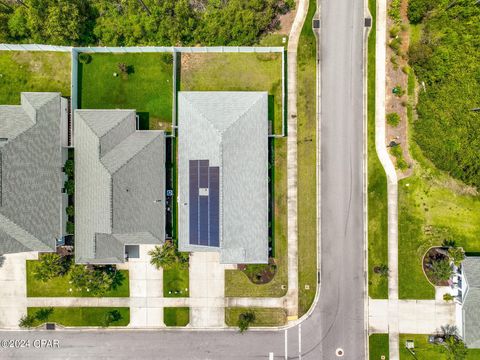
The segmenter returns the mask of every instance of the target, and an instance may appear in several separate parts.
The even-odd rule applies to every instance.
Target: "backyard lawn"
[[[274,130],[276,134],[281,134],[282,124],[282,54],[278,53],[265,54],[245,53],[195,53],[191,54],[181,53],[180,86],[180,91],[268,91],[269,97],[269,119],[273,121]]]
[[[187,326],[190,320],[189,317],[189,307],[165,307],[164,310],[164,322],[166,326]]]
[[[70,54],[57,52],[32,52],[0,51],[0,105],[20,103],[20,92],[61,92],[63,96],[70,96]]]
[[[130,321],[130,309],[126,307],[52,307],[53,310],[47,319],[40,320],[36,318],[33,326],[41,325],[42,323],[49,322],[60,324],[64,326],[127,326]],[[120,317],[117,321],[112,321],[108,324],[107,320],[109,313],[115,311],[119,313]],[[46,308],[34,307],[29,307],[27,310],[28,315],[35,317],[38,311]]]
[[[450,359],[444,351],[444,347],[442,345],[430,344],[428,341],[428,335],[423,335],[401,334],[400,337],[400,360],[446,360]],[[467,356],[465,360],[474,360],[480,358],[480,349],[469,349]],[[405,346],[406,340],[413,340],[415,348],[415,357],[407,350]]]
[[[144,53],[112,54],[96,53],[91,55],[91,61],[87,64],[79,63],[79,100],[80,108],[87,109],[134,109],[139,113],[141,120],[141,129],[162,129],[171,130],[173,82],[173,58],[171,54],[165,53]],[[122,72],[119,68],[119,64],[126,64],[127,72]],[[115,72],[119,76],[113,76]]]
[[[369,6],[372,17],[372,27],[370,31],[368,42],[368,68],[367,72],[368,76],[367,119],[368,141],[368,270],[369,286],[368,293],[371,298],[382,299],[388,298],[388,280],[386,276],[382,276],[374,272],[374,268],[383,265],[388,265],[388,220],[387,197],[387,181],[385,172],[377,156],[375,145],[375,46],[376,36],[375,32],[376,0],[369,0]]]
[[[163,270],[163,293],[164,297],[189,297],[189,269],[172,268],[174,269]]]
[[[389,359],[389,334],[373,334],[369,336],[369,360],[381,360],[383,355],[385,360]]]
[[[274,219],[273,224],[274,228],[275,258],[277,268],[277,272],[273,279],[267,284],[253,284],[242,271],[236,270],[225,270],[225,296],[232,297],[280,297],[286,294],[288,281],[287,264],[287,234],[286,209],[287,205],[286,198],[287,187],[286,170],[286,138],[274,139],[274,149],[275,165],[273,177],[274,185]]]
[[[229,326],[237,326],[238,320],[241,313],[249,312],[253,312],[255,315],[255,319],[251,327],[260,326],[281,326],[286,324],[287,317],[285,309],[279,308],[254,308],[232,307],[229,308],[225,308],[225,323]]]
[[[72,286],[69,282],[69,277],[68,275],[56,277],[45,282],[35,279],[34,274],[35,266],[40,262],[36,260],[27,260],[27,297],[92,297],[91,293],[84,291],[80,291],[72,287]],[[123,279],[120,285],[103,295],[101,297],[129,297],[129,274],[128,270],[118,270],[123,275]],[[72,288],[71,292],[68,290]]]
[[[297,80],[298,84],[297,111],[297,142],[298,186],[297,190],[298,198],[298,264],[299,286],[299,303],[298,316],[300,317],[308,311],[314,300],[317,284],[317,225],[316,156],[316,131],[317,127],[316,110],[316,40],[311,26],[313,17],[316,10],[316,2],[312,0],[309,3],[309,9],[300,38],[298,53],[298,67]]]

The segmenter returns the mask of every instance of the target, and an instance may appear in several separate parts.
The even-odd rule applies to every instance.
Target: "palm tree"
[[[173,243],[169,242],[165,242],[164,246],[157,246],[148,253],[151,256],[150,263],[158,269],[162,268],[165,269],[169,269],[176,265],[178,261],[177,252]]]
[[[46,253],[41,255],[40,260],[36,266],[34,272],[34,277],[38,280],[45,282],[55,277],[63,275],[67,271],[68,265],[64,258],[59,255],[55,253]]]
[[[449,280],[451,276],[453,271],[450,265],[450,263],[448,259],[444,258],[444,259],[434,261],[433,260],[431,269],[434,276],[437,280],[445,280],[443,281]]]
[[[255,320],[255,313],[252,311],[248,311],[244,313],[241,313],[239,316],[238,322],[237,324],[239,328],[239,331],[242,332],[246,331]]]
[[[456,266],[458,267],[464,259],[465,258],[465,254],[462,248],[454,247],[452,247],[448,249],[448,253],[450,258],[455,265]]]

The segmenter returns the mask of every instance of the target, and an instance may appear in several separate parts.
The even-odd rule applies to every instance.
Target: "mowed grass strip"
[[[180,74],[180,91],[267,91],[269,95],[269,120],[273,120],[273,126],[275,134],[281,134],[282,126],[282,53],[259,54],[253,53],[194,53],[190,54],[182,53],[179,57],[181,65]]]
[[[369,280],[368,285],[368,292],[370,297],[376,299],[388,299],[388,278],[375,273],[374,268],[381,265],[388,265],[388,216],[387,193],[387,180],[385,172],[376,153],[375,142],[375,73],[376,69],[375,62],[376,22],[375,23],[376,11],[376,0],[369,0],[369,7],[372,17],[372,26],[368,40],[367,96],[367,142],[368,164],[368,276]]]
[[[237,326],[240,314],[248,312],[253,312],[255,315],[255,319],[251,327],[260,326],[281,326],[286,324],[287,318],[286,311],[282,308],[256,308],[234,307],[225,308],[225,323],[229,326]]]
[[[140,53],[118,54],[91,53],[91,61],[87,64],[79,63],[78,79],[79,83],[79,104],[82,109],[135,109],[142,117],[142,121],[148,118],[148,124],[142,124],[142,128],[171,130],[173,89],[173,58],[171,54],[165,53]],[[124,64],[131,69],[129,74],[122,73],[119,68],[119,64]],[[119,76],[113,76],[114,72]]]
[[[130,321],[130,309],[127,307],[52,307],[53,311],[46,320],[41,321],[37,319],[35,321],[34,326],[38,326],[45,322],[56,323],[65,326],[106,326],[106,320],[109,312],[117,310],[120,313],[121,317],[118,321],[111,322],[108,326],[127,326]],[[28,315],[35,316],[40,309],[46,309],[39,307],[29,307],[27,310]]]
[[[34,275],[35,273],[35,268],[39,262],[38,260],[27,260],[26,264],[27,276],[27,297],[92,297],[91,293],[83,290],[79,291],[71,284],[69,283],[70,279],[68,273],[63,276],[56,277],[45,282],[36,279]],[[123,276],[121,284],[105,294],[101,297],[129,297],[129,274],[128,270],[118,270]],[[73,291],[69,291],[70,287]]]
[[[369,360],[378,360],[382,359],[389,360],[389,334],[373,334],[369,336]]]
[[[189,297],[189,269],[183,269],[176,267],[171,269],[163,270],[163,297]]]
[[[280,297],[285,295],[287,291],[288,280],[287,226],[287,189],[286,166],[286,138],[278,138],[274,140],[274,158],[275,166],[273,179],[274,183],[274,225],[275,259],[277,266],[277,272],[274,278],[268,284],[253,284],[242,271],[236,270],[225,270],[225,296],[230,297]]]
[[[164,322],[166,326],[187,326],[190,320],[189,317],[189,307],[165,307],[164,310]]]
[[[415,359],[420,360],[445,360],[452,359],[445,350],[444,345],[432,344],[428,342],[428,335],[404,334],[400,334],[400,360],[411,360]],[[480,359],[480,349],[468,349],[467,355],[465,360],[476,360]],[[413,340],[414,344],[415,358],[405,346],[407,340]]]
[[[298,83],[297,104],[297,145],[298,183],[297,187],[298,201],[298,264],[299,286],[299,303],[298,316],[305,314],[311,306],[315,296],[317,284],[317,211],[316,166],[316,132],[317,128],[316,107],[316,39],[312,29],[312,20],[316,10],[316,1],[310,0],[308,14],[300,38],[298,50],[298,68],[297,79]]]
[[[63,96],[70,96],[70,73],[71,69],[70,62],[70,53],[50,52],[0,51],[0,105],[12,104],[13,105],[20,104],[20,92],[61,92]]]

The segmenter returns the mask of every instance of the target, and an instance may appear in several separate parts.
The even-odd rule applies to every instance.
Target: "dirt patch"
[[[400,117],[400,123],[396,126],[387,125],[386,130],[386,138],[387,144],[397,143],[402,147],[403,157],[408,164],[408,168],[404,170],[396,170],[400,179],[410,176],[413,172],[413,162],[408,150],[408,129],[407,106],[409,102],[408,93],[408,71],[409,71],[407,54],[409,45],[409,37],[407,12],[408,0],[403,0],[401,6],[401,22],[397,23],[389,17],[387,17],[387,26],[386,30],[387,34],[386,65],[386,114],[393,113],[397,113]],[[391,156],[392,162],[396,162],[395,157]],[[395,95],[394,91],[401,92]],[[388,4],[390,7],[391,0]]]

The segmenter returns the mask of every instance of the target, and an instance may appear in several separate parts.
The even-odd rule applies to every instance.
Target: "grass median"
[[[33,326],[38,326],[46,322],[55,323],[65,326],[127,326],[130,321],[130,309],[127,307],[55,307],[51,308],[29,307],[27,310],[28,315],[35,317]],[[39,311],[46,309],[50,309],[48,316],[42,317],[39,318]]]
[[[166,326],[180,326],[182,327],[187,326],[190,320],[189,317],[189,307],[165,307],[164,310],[164,322]]]
[[[369,360],[377,360],[382,359],[389,360],[389,334],[373,334],[369,336]]]
[[[282,308],[256,308],[234,307],[229,308],[225,308],[225,323],[229,326],[237,326],[240,314],[248,312],[253,312],[255,316],[255,319],[251,325],[252,327],[259,326],[280,326],[285,325],[287,320],[286,311]]]

